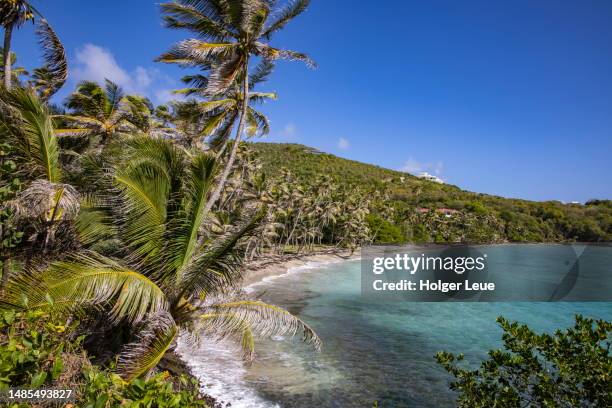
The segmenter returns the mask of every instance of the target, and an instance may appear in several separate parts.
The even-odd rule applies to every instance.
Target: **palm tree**
[[[10,58],[12,34],[14,28],[18,28],[23,25],[26,21],[34,20],[35,15],[41,16],[39,12],[26,0],[5,0],[0,3],[0,25],[2,25],[5,31],[4,36],[3,54],[4,72],[4,85],[6,89],[10,89],[12,80],[11,69],[11,58]]]
[[[253,56],[268,60],[284,59],[305,61],[309,66],[314,66],[314,62],[303,53],[275,48],[266,43],[274,33],[283,28],[292,19],[303,12],[309,4],[309,0],[297,0],[278,10],[272,10],[274,2],[267,0],[178,0],[171,3],[165,3],[161,6],[166,26],[173,29],[186,29],[199,37],[179,42],[168,52],[159,57],[158,61],[202,68],[209,72],[206,84],[206,93],[211,96],[223,94],[239,78],[243,79],[240,88],[242,97],[236,134],[230,155],[216,187],[206,205],[205,210],[209,211],[218,199],[233,165],[248,115],[249,93],[249,62]]]
[[[9,72],[11,83],[15,83],[20,84],[21,82],[20,78],[28,75],[28,71],[22,66],[14,66],[17,62],[17,55],[11,51],[8,55],[9,60],[8,64],[10,68]],[[6,65],[4,61],[4,53],[2,49],[0,49],[2,56],[0,56],[0,64],[1,62],[0,73],[3,79],[5,76]]]
[[[108,253],[103,254],[90,250],[76,252],[40,271],[30,271],[15,277],[10,281],[0,302],[0,306],[23,310],[47,308],[55,310],[83,311],[93,307],[107,310],[112,321],[130,323],[140,332],[135,341],[125,346],[119,357],[118,369],[127,380],[141,376],[156,365],[174,341],[179,329],[198,330],[221,337],[237,336],[247,358],[253,358],[254,336],[288,333],[303,332],[306,340],[318,347],[320,342],[316,335],[307,325],[284,310],[253,299],[227,297],[241,276],[239,251],[241,240],[252,232],[265,211],[257,205],[245,204],[240,220],[220,234],[210,233],[203,208],[213,184],[217,164],[215,158],[201,151],[191,153],[167,140],[147,138],[135,138],[125,142],[125,160],[112,169],[112,195],[100,201],[101,205],[88,206],[81,211],[78,223],[83,245],[88,246],[110,236],[120,243]],[[198,236],[203,229],[205,233],[202,245]]]
[[[117,136],[138,131],[138,127],[130,121],[134,112],[132,110],[135,100],[128,100],[119,85],[106,79],[104,89],[94,82],[90,81],[84,81],[79,84],[76,90],[67,98],[66,106],[72,110],[72,114],[57,116],[70,124],[70,128],[57,129],[55,133],[59,136],[80,136],[84,137],[101,136],[103,145]],[[143,107],[137,106],[136,111]]]
[[[204,116],[205,125],[201,132],[205,135],[214,135],[209,143],[217,152],[218,157],[222,156],[228,144],[232,131],[239,117],[242,106],[243,94],[240,86],[243,82],[240,75],[236,82],[221,94],[210,97],[209,101],[199,103],[198,106]],[[263,60],[257,66],[249,79],[249,102],[247,107],[246,124],[246,134],[251,137],[257,134],[265,135],[269,133],[270,128],[268,118],[262,113],[249,106],[254,103],[261,103],[268,99],[274,101],[277,97],[276,93],[264,92],[257,92],[253,90],[256,85],[266,80],[271,73],[274,66],[271,61]],[[195,76],[187,76],[182,80],[194,87],[179,90],[176,92],[188,95],[195,95],[206,96],[207,89],[203,84],[202,78]]]

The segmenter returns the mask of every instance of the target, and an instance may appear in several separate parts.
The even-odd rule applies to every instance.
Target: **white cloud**
[[[399,170],[405,172],[413,174],[417,174],[423,172],[432,172],[437,175],[441,174],[444,168],[443,162],[439,161],[434,163],[430,163],[420,162],[410,157]]]
[[[296,125],[290,122],[285,125],[283,129],[280,130],[279,135],[283,137],[289,138],[293,138],[297,133],[297,129]]]
[[[132,81],[129,74],[119,66],[114,57],[109,51],[101,47],[91,44],[85,44],[82,48],[77,51],[76,58],[77,65],[73,72],[73,78],[77,81],[86,80],[90,80],[98,82],[103,82],[105,78],[113,81],[122,86],[131,86]]]
[[[172,99],[176,99],[171,93],[171,87],[176,85],[177,82],[156,68],[149,68],[138,66],[131,72],[121,67],[110,50],[94,44],[88,43],[77,50],[76,56],[75,67],[72,71],[70,79],[75,82],[89,80],[103,84],[106,78],[116,83],[129,93],[147,96],[157,103],[164,103]]]
[[[173,93],[174,89],[158,89],[153,92],[153,99],[159,104],[164,104],[169,102],[172,100],[185,100],[184,95],[178,95]]]
[[[339,137],[338,143],[337,145],[339,149],[343,150],[347,150],[350,148],[350,144],[348,140],[345,138],[341,137],[340,139]]]

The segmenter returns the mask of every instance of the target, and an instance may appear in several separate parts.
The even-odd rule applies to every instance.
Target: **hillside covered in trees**
[[[335,184],[368,201],[367,221],[373,241],[379,243],[422,242],[552,242],[575,241],[595,242],[608,241],[612,238],[612,200],[591,200],[584,204],[566,204],[556,201],[539,202],[517,199],[511,199],[466,191],[452,185],[437,183],[423,180],[406,173],[341,158],[298,144],[254,143],[250,145],[261,161],[262,171],[269,180],[287,181],[287,174],[305,186],[320,183],[321,177],[327,177]]]

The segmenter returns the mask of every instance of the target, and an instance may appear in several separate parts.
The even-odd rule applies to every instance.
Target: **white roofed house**
[[[436,176],[430,174],[426,172],[422,172],[416,176],[418,178],[434,182],[442,184],[444,184],[444,181],[440,178]]]

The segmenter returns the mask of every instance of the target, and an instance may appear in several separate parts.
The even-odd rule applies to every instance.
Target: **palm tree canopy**
[[[4,27],[18,27],[22,25],[26,22],[34,19],[36,15],[40,16],[40,13],[26,0],[5,0],[0,3],[0,24]]]
[[[309,4],[309,0],[299,0],[291,2],[279,9],[273,9],[275,2],[267,0],[178,0],[171,3],[165,3],[161,5],[166,26],[175,29],[185,29],[195,34],[197,38],[188,39],[178,43],[169,51],[158,58],[159,61],[187,66],[198,66],[210,71],[207,83],[207,93],[218,94],[230,87],[245,66],[251,54],[267,60],[285,59],[305,61],[310,67],[316,64],[305,54],[272,47],[266,43],[275,32],[281,29],[292,19],[303,12]]]
[[[109,80],[105,80],[105,88],[92,81],[83,81],[78,85],[76,90],[66,100],[65,105],[73,111],[69,114],[57,115],[68,123],[70,127],[56,130],[57,136],[87,136],[102,135],[105,139],[126,133],[141,132],[145,133],[153,126],[150,122],[152,116],[151,111],[152,107],[149,102],[138,96],[126,96],[120,86]]]

